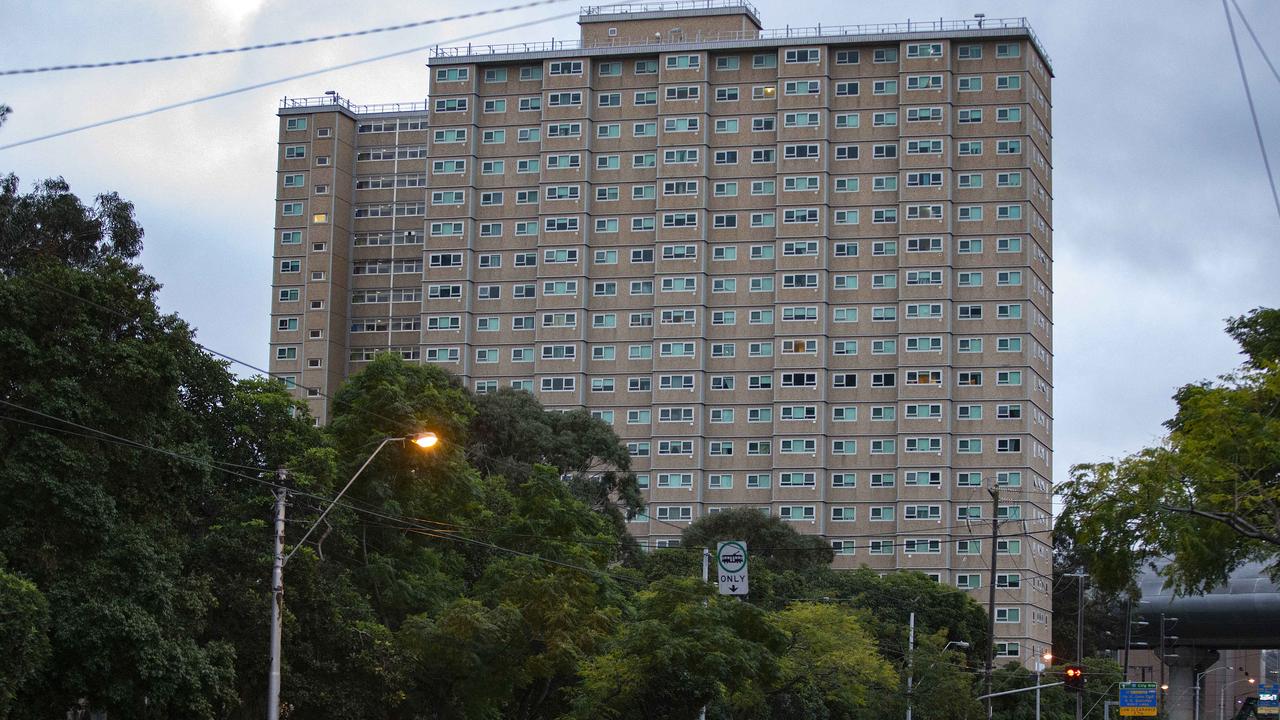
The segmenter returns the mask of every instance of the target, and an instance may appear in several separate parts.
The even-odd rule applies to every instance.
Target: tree
[[[853,717],[886,692],[896,692],[899,679],[894,667],[879,655],[874,638],[857,614],[832,603],[802,603],[792,604],[772,615],[773,622],[787,637],[786,651],[780,655],[778,678],[766,692],[771,717],[792,719]]]
[[[1078,579],[1068,576],[1086,571],[1085,553],[1077,546],[1072,528],[1068,525],[1069,519],[1061,518],[1055,525],[1053,540],[1053,607],[1054,616],[1052,646],[1054,658],[1076,658],[1079,600]],[[1127,608],[1126,593],[1092,586],[1085,577],[1086,587],[1085,597],[1083,657],[1093,657],[1108,649],[1114,649],[1123,643]]]
[[[681,548],[708,548],[714,553],[718,541],[733,540],[745,540],[749,550],[753,571],[762,566],[779,573],[788,570],[802,571],[828,567],[834,556],[829,543],[820,536],[800,534],[778,517],[764,514],[753,508],[739,508],[703,516],[684,529],[681,535]]]
[[[575,717],[614,720],[646,720],[650,718],[694,718],[703,706],[713,706],[708,717],[763,706],[765,697],[762,686],[777,682],[779,670],[775,655],[785,648],[786,636],[759,607],[733,599],[711,596],[708,586],[692,579],[670,579],[658,581],[635,597],[635,615],[615,633],[604,651],[581,665],[582,684],[575,692]]]
[[[0,635],[0,720],[9,717],[20,690],[25,684],[37,678],[44,670],[49,654],[49,612],[47,600],[34,583],[0,569]]]
[[[1248,560],[1270,563],[1273,573],[1280,572],[1280,418],[1280,368],[1275,357],[1280,338],[1277,310],[1258,309],[1229,322],[1229,328],[1249,356],[1245,365],[1234,374],[1180,388],[1174,397],[1178,411],[1165,425],[1169,432],[1164,442],[1118,460],[1077,465],[1061,491],[1065,504],[1063,520],[1075,534],[1076,544],[1084,553],[1092,576],[1107,588],[1123,588],[1131,582],[1139,566],[1160,556],[1172,558],[1164,572],[1169,583],[1181,592],[1201,592],[1225,581],[1230,572]]]
[[[1107,714],[1102,700],[1115,697],[1117,685],[1123,679],[1120,665],[1108,659],[1095,657],[1084,660],[1086,685],[1082,694],[1084,717],[1091,720],[1102,720]],[[1075,693],[1066,691],[1061,685],[1041,690],[1041,716],[1043,720],[1072,720],[1075,716]],[[994,698],[993,703],[993,720],[1018,720],[1034,717],[1035,693],[1030,691]],[[1035,686],[1037,675],[1019,664],[1010,663],[995,672],[993,687],[996,692]],[[1040,679],[1041,683],[1060,682],[1064,666],[1058,665],[1045,670]]]
[[[313,433],[280,384],[239,389],[223,363],[210,359],[194,342],[192,330],[178,318],[161,314],[154,303],[158,285],[134,263],[143,238],[128,202],[104,193],[92,207],[80,203],[63,181],[46,181],[26,196],[18,193],[18,180],[11,175],[0,184],[0,362],[0,528],[0,550],[12,570],[34,585],[48,602],[50,659],[43,671],[17,690],[16,717],[44,717],[62,713],[83,698],[95,709],[134,716],[147,712],[197,718],[221,716],[236,705],[236,628],[212,626],[210,617],[235,604],[232,597],[219,598],[210,557],[201,554],[226,528],[224,512],[246,500],[245,484],[215,470],[213,462],[252,457],[283,464],[277,450],[291,445],[288,435]],[[198,458],[194,463],[137,448],[57,418]],[[282,431],[279,440],[242,442],[234,429],[265,424]],[[259,541],[246,565],[263,554]],[[253,600],[265,604],[265,587]]]
[[[529,392],[505,388],[498,391],[474,397],[476,413],[469,429],[468,459],[483,473],[501,475],[516,483],[522,482],[532,474],[534,466],[540,464],[557,468],[576,495],[594,509],[610,517],[621,548],[620,556],[634,563],[638,549],[625,529],[625,521],[644,507],[626,447],[609,424],[581,409],[560,413],[547,412]]]

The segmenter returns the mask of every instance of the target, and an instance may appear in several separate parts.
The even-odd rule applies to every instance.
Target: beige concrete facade
[[[607,9],[582,16],[582,42],[439,51],[431,58],[429,103],[364,109],[335,97],[284,101],[281,111],[271,370],[293,378],[321,421],[328,412],[323,396],[380,350],[447,367],[480,393],[508,385],[529,389],[548,407],[585,407],[611,423],[629,444],[650,508],[630,529],[654,546],[673,543],[688,521],[728,507],[756,506],[834,542],[839,566],[919,570],[988,598],[992,509],[987,487],[1000,484],[1002,517],[997,592],[999,646],[1005,657],[1029,663],[1050,645],[1052,406],[1051,70],[1029,27],[992,20],[981,29],[954,22],[891,31],[827,27],[790,37],[762,29],[749,5],[722,0],[703,12]]]

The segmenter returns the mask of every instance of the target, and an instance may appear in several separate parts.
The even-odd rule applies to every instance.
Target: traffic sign
[[[719,595],[736,595],[745,596],[749,593],[748,557],[746,541],[719,541],[716,552],[718,587]]]
[[[1124,682],[1120,684],[1119,699],[1120,704],[1119,713],[1121,717],[1157,717],[1158,697],[1159,693],[1158,684],[1153,682]]]
[[[1280,716],[1280,684],[1276,683],[1260,684],[1258,687],[1258,701],[1256,712],[1259,716]]]

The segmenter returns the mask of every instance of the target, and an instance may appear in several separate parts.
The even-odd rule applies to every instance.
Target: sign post
[[[1258,716],[1280,717],[1280,683],[1270,683],[1258,685],[1258,702],[1256,712]]]
[[[749,592],[748,559],[746,542],[733,540],[718,542],[716,554],[718,587],[719,594],[726,595],[746,596]]]
[[[1154,682],[1124,682],[1120,684],[1119,697],[1119,713],[1121,717],[1156,717],[1159,688],[1158,684]]]

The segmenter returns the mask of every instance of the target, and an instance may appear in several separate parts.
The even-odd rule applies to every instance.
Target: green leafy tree
[[[638,560],[638,548],[625,529],[625,520],[643,508],[643,503],[626,447],[609,424],[580,409],[562,413],[547,412],[529,392],[506,388],[475,397],[476,414],[469,428],[468,460],[483,473],[502,476],[517,484],[531,476],[536,465],[547,465],[557,469],[577,496],[595,510],[610,518],[619,547],[619,557],[633,564]]]
[[[1079,597],[1078,579],[1068,576],[1087,571],[1086,559],[1089,554],[1078,547],[1068,519],[1063,517],[1055,525],[1053,541],[1053,657],[1071,658],[1076,656],[1077,648]],[[1125,602],[1128,596],[1126,592],[1096,586],[1086,577],[1084,616],[1083,657],[1092,657],[1119,646],[1124,638],[1126,613],[1129,609]]]
[[[17,696],[23,685],[37,678],[44,670],[50,651],[48,635],[50,619],[47,600],[33,583],[16,575],[0,570],[0,658],[0,720],[10,717]]]
[[[1172,558],[1164,572],[1169,583],[1182,592],[1202,592],[1225,581],[1230,572],[1246,561],[1262,561],[1280,573],[1280,413],[1280,368],[1274,355],[1280,344],[1277,311],[1261,309],[1230,321],[1229,328],[1248,354],[1248,362],[1237,372],[1212,381],[1183,386],[1175,395],[1177,414],[1165,424],[1170,433],[1164,442],[1118,460],[1077,465],[1061,491],[1065,504],[1062,524],[1072,532],[1093,577],[1109,590],[1128,586],[1140,565],[1159,557]]]
[[[1123,679],[1120,665],[1106,658],[1092,657],[1084,661],[1086,683],[1082,698],[1083,717],[1089,720],[1101,720],[1107,716],[1103,701],[1118,698],[1118,683]],[[1061,685],[1041,690],[1041,716],[1043,720],[1071,720],[1075,717],[1076,693],[1067,691]],[[1029,691],[1000,697],[993,699],[993,720],[1018,720],[1035,717],[1035,691]],[[1016,663],[1011,663],[997,670],[994,677],[993,686],[996,692],[1036,686],[1037,677],[1035,673]],[[1060,682],[1065,665],[1058,665],[1045,670],[1040,678],[1040,684]]]
[[[736,713],[765,705],[764,687],[777,682],[779,671],[776,655],[784,649],[787,638],[764,611],[748,603],[712,596],[709,587],[696,580],[674,578],[657,582],[635,597],[635,615],[622,625],[603,652],[580,665],[582,682],[575,692],[575,717],[615,720],[644,720],[650,718],[694,718],[703,706],[711,706],[708,717],[740,716]]]
[[[776,681],[766,692],[771,717],[800,720],[804,718],[854,718],[886,692],[896,692],[899,678],[893,666],[879,655],[875,639],[857,614],[832,603],[794,603],[772,615],[773,622],[786,636],[786,649],[778,659],[779,671]]]
[[[133,717],[147,712],[198,718],[221,716],[236,705],[236,642],[210,618],[223,607],[202,547],[222,526],[223,512],[241,506],[244,486],[228,491],[228,476],[214,469],[213,462],[253,456],[232,429],[262,422],[268,411],[238,415],[252,400],[270,398],[280,416],[269,423],[299,433],[315,432],[284,411],[291,406],[281,384],[240,393],[224,365],[200,351],[187,324],[156,309],[157,284],[134,263],[143,237],[128,203],[109,193],[85,207],[62,181],[46,181],[24,196],[12,175],[0,184],[0,364],[0,479],[0,549],[12,569],[34,584],[48,601],[50,659],[43,672],[18,690],[15,717],[45,717],[63,712],[84,698],[91,708]],[[202,465],[142,450],[53,418],[62,418],[205,460]],[[272,449],[284,440],[255,443],[257,458],[284,462]]]
[[[717,542],[728,540],[745,540],[749,549],[753,571],[762,565],[777,572],[789,570],[802,571],[827,568],[834,557],[830,544],[820,536],[800,534],[780,518],[764,514],[753,508],[739,508],[703,516],[681,531],[681,546],[685,548],[708,548],[714,552]]]

